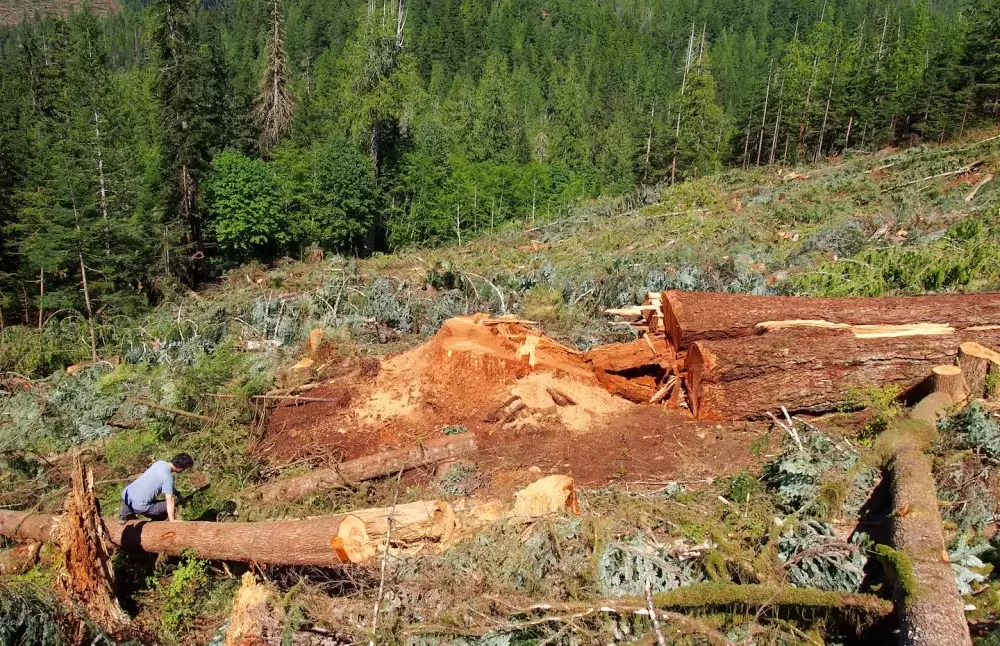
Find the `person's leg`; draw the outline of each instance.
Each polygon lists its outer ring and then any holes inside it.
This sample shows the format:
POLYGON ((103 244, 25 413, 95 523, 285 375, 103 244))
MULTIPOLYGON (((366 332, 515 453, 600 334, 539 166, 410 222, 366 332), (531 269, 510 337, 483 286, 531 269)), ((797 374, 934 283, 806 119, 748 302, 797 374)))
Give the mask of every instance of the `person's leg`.
POLYGON ((142 512, 142 515, 156 521, 167 520, 167 506, 165 501, 160 501, 150 505, 146 511, 142 512))
POLYGON ((135 513, 127 503, 123 502, 119 515, 119 520, 124 523, 137 517, 135 513))

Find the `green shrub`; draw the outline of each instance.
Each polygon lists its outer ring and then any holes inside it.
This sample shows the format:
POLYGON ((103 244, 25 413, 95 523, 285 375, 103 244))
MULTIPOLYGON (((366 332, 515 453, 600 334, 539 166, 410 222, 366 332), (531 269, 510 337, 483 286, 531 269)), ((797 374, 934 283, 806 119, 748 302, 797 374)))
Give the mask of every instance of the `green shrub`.
POLYGON ((208 584, 207 562, 190 555, 185 555, 166 583, 158 581, 152 583, 151 587, 162 597, 163 603, 161 621, 161 634, 174 638, 189 625, 191 619, 199 615, 199 606, 202 600, 202 593, 208 584))
POLYGON ((134 468, 140 463, 147 462, 159 444, 159 439, 156 431, 146 430, 126 430, 118 433, 107 440, 104 446, 104 461, 113 468, 126 470, 134 468))

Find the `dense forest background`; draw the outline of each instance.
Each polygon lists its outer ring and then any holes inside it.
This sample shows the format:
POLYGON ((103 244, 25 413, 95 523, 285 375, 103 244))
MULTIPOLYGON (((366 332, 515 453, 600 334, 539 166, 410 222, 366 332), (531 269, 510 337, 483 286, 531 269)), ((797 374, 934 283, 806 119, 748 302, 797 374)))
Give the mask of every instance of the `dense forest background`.
POLYGON ((506 225, 555 218, 583 199, 628 192, 641 184, 680 182, 731 166, 794 165, 838 154, 945 139, 998 117, 1000 90, 1000 4, 994 0, 550 0, 379 0, 130 0, 115 14, 98 17, 85 10, 62 19, 37 17, 0 31, 0 321, 38 325, 62 310, 125 316, 155 301, 171 283, 199 284, 237 263, 324 251, 367 254, 406 245, 462 240, 506 225))

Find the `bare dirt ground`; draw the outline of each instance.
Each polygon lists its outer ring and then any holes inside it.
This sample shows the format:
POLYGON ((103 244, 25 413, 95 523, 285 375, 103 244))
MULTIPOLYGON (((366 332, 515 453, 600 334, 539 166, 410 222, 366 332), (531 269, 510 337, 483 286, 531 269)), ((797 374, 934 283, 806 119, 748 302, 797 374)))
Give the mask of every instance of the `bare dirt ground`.
POLYGON ((758 462, 749 445, 768 431, 766 425, 694 421, 686 412, 659 405, 637 404, 607 392, 601 385, 583 353, 561 345, 522 324, 491 321, 481 316, 450 319, 427 344, 386 359, 375 377, 366 377, 357 370, 333 379, 308 395, 324 401, 278 407, 273 412, 258 450, 278 465, 318 456, 340 461, 440 437, 447 426, 461 426, 476 433, 480 451, 476 458, 480 473, 489 475, 487 486, 497 494, 537 477, 538 472, 572 475, 581 486, 599 486, 611 482, 647 483, 671 481, 704 481, 735 473, 758 462))

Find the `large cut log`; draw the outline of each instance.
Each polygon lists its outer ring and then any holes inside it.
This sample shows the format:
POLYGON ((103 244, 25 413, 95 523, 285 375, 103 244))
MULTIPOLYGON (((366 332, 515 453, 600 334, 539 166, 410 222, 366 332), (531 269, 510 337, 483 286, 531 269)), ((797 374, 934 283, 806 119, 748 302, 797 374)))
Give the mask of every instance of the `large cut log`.
POLYGON ((852 298, 812 298, 700 292, 666 291, 661 298, 664 327, 668 336, 676 348, 685 348, 696 341, 749 336, 759 332, 757 325, 767 322, 795 321, 804 325, 820 322, 849 325, 903 325, 923 323, 940 324, 959 330, 975 327, 1000 326, 1000 294, 948 294, 912 297, 852 298))
POLYGON ((321 490, 397 473, 402 470, 408 470, 466 456, 475 452, 477 447, 474 433, 465 433, 426 442, 420 445, 398 450, 387 451, 344 462, 334 467, 317 469, 302 475, 269 483, 256 490, 255 495, 267 502, 290 502, 321 490))
POLYGON ((784 330, 773 334, 712 341, 698 341, 690 346, 686 359, 686 382, 692 413, 699 418, 724 419, 757 419, 784 406, 790 411, 820 413, 836 410, 851 392, 874 386, 895 385, 906 391, 924 382, 934 366, 954 362, 960 342, 971 337, 991 347, 1000 346, 1000 330, 963 331, 948 335, 877 338, 858 338, 846 330, 784 330))
POLYGON ((953 402, 944 392, 935 392, 924 399, 913 409, 908 419, 893 425, 879 437, 877 449, 885 459, 890 478, 892 498, 895 510, 890 516, 892 541, 898 551, 880 550, 896 571, 894 593, 901 610, 899 639, 902 646, 971 646, 970 630, 965 617, 963 600, 956 586, 955 577, 948 559, 932 469, 932 460, 925 452, 937 438, 936 421, 953 402))
MULTIPOLYGON (((359 562, 373 556, 376 550, 368 539, 365 522, 350 513, 304 520, 274 521, 243 523, 133 521, 125 524, 105 519, 104 524, 111 544, 126 550, 180 556, 184 551, 209 560, 250 561, 264 564, 326 566, 349 562, 359 562)), ((0 510, 0 535, 17 540, 58 541, 59 516, 0 510)))
POLYGON ((974 398, 980 398, 995 399, 1000 393, 1000 353, 973 342, 960 343, 957 361, 957 365, 961 368, 970 396, 974 398))

